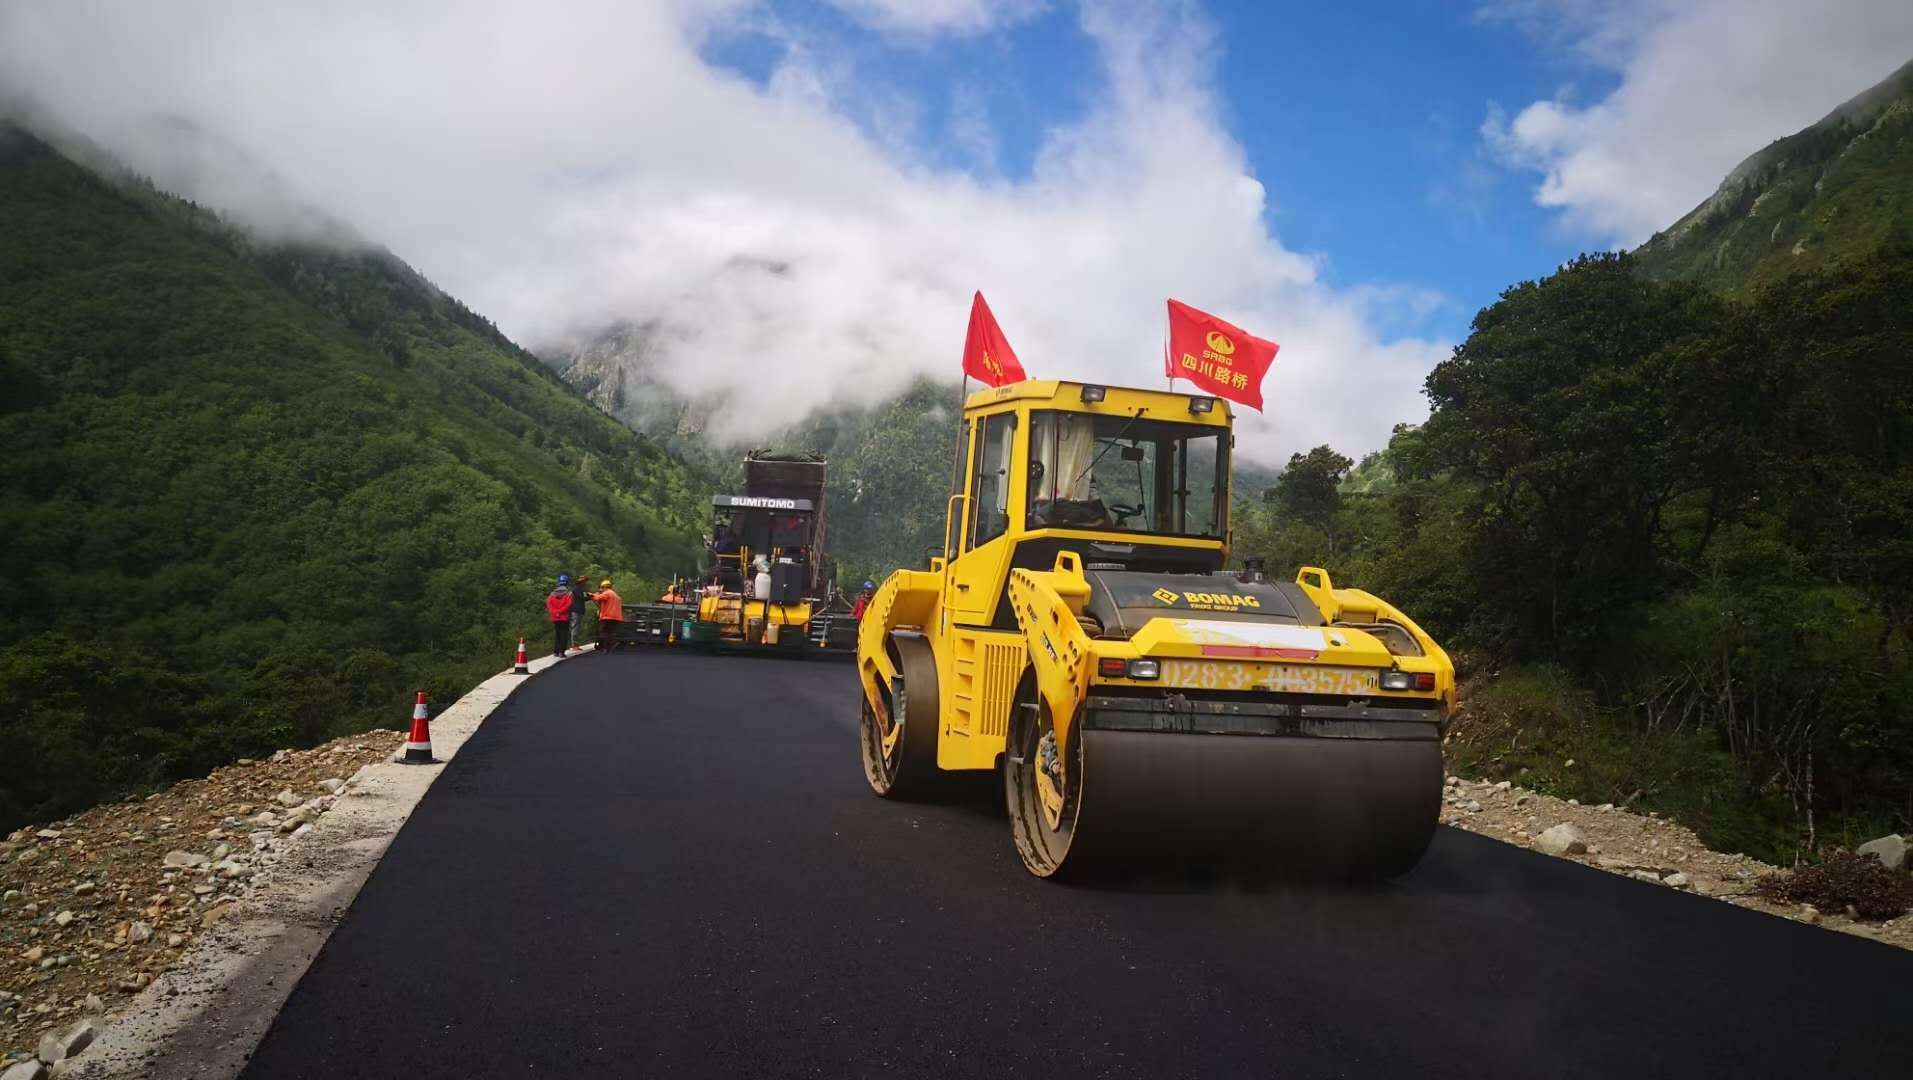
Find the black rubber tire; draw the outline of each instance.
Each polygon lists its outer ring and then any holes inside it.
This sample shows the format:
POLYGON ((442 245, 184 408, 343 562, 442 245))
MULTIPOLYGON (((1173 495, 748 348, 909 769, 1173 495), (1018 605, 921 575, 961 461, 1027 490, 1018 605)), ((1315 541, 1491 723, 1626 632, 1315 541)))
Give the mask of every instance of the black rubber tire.
POLYGON ((874 710, 867 699, 861 699, 859 731, 860 754, 867 782, 878 797, 902 799, 920 797, 930 792, 937 777, 935 758, 940 721, 935 663, 927 643, 917 638, 900 638, 896 639, 902 677, 891 685, 892 715, 901 719, 899 737, 887 756, 882 749, 882 733, 874 710))

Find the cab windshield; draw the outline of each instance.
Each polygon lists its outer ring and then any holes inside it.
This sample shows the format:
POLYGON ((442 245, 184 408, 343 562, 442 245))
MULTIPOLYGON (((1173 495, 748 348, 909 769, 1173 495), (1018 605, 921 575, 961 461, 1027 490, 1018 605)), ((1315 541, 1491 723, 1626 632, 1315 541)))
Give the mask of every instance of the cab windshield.
POLYGON ((1030 529, 1050 527, 1209 537, 1222 536, 1227 452, 1226 428, 1117 416, 1041 411, 1032 414, 1028 518, 1030 529))

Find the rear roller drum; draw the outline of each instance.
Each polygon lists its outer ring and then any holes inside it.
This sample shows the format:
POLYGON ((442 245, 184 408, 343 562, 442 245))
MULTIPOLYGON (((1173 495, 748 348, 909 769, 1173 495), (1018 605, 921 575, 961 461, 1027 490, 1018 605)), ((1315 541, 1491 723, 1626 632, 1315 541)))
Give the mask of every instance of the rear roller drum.
POLYGON ((903 677, 892 684, 890 721, 880 718, 867 698, 861 701, 860 732, 861 759, 868 784, 878 796, 888 798, 908 798, 925 794, 934 780, 937 727, 938 722, 934 666, 925 668, 925 660, 916 656, 916 650, 907 648, 901 653, 903 677), (913 695, 910 688, 914 685, 924 688, 920 694, 913 695))

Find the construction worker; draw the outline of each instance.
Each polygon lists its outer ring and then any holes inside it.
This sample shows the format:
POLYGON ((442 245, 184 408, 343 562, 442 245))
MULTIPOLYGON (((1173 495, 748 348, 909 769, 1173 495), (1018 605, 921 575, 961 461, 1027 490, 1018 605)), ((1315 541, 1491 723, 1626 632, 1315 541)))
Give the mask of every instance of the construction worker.
POLYGON ((589 577, 581 572, 572 578, 571 586, 572 596, 572 604, 570 618, 570 638, 571 646, 574 651, 582 651, 583 632, 582 627, 586 604, 590 595, 584 583, 589 577))
POLYGON ((861 620, 874 593, 875 586, 873 581, 866 580, 854 603, 852 613, 854 619, 861 620))
POLYGON ((613 588, 611 580, 603 579, 599 592, 590 594, 590 600, 598 606, 598 645, 601 652, 611 651, 617 644, 617 636, 622 624, 622 599, 613 588))
POLYGON ((571 641, 571 625, 573 596, 569 574, 560 573, 557 579, 557 585, 546 598, 546 607, 553 625, 554 637, 553 656, 562 658, 568 652, 571 641))

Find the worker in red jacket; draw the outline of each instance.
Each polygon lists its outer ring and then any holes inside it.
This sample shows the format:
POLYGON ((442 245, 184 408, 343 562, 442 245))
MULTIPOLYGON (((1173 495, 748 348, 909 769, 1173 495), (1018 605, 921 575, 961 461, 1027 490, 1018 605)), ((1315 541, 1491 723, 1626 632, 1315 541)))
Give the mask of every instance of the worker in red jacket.
POLYGON ((854 603, 852 613, 854 619, 861 620, 874 593, 874 581, 866 580, 854 603))
POLYGON ((557 587, 547 596, 546 607, 553 625, 554 637, 553 656, 563 658, 570 646, 570 633, 573 602, 573 594, 569 575, 560 573, 557 580, 557 587))

